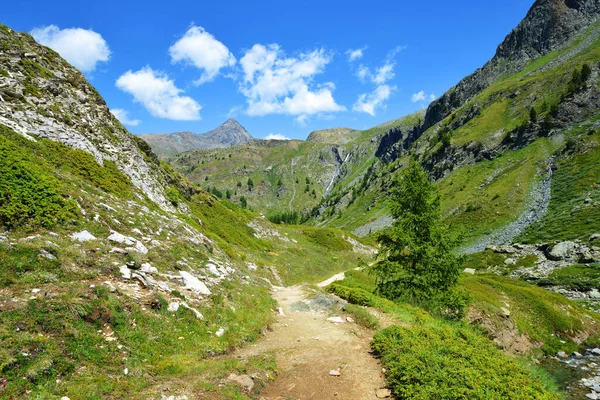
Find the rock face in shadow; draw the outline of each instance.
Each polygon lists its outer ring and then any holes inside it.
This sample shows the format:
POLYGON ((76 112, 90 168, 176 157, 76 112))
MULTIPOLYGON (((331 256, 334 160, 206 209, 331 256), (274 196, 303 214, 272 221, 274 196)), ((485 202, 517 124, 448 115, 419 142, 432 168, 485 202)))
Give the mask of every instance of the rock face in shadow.
POLYGON ((248 133, 246 129, 233 119, 229 119, 219 127, 211 131, 202 134, 198 134, 190 132, 180 132, 169 134, 143 134, 139 136, 144 139, 159 156, 164 157, 172 156, 195 149, 205 149, 224 148, 247 143, 253 140, 252 136, 248 133))

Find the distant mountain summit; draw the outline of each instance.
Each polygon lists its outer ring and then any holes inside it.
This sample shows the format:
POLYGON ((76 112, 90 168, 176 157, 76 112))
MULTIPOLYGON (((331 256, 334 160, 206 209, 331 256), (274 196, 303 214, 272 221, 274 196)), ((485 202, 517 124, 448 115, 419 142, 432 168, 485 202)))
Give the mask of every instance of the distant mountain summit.
POLYGON ((180 132, 169 134, 143 134, 138 136, 144 139, 159 156, 164 157, 173 156, 194 149, 206 149, 225 148, 246 143, 254 139, 246 129, 233 119, 228 119, 227 121, 214 130, 200 134, 189 132, 180 132))

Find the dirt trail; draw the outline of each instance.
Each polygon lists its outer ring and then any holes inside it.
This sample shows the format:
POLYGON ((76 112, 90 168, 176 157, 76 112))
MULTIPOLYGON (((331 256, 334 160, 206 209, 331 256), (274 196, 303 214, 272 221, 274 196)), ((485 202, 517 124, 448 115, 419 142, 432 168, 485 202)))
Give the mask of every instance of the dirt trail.
POLYGON ((246 357, 268 353, 275 353, 279 372, 277 379, 263 390, 259 398, 265 400, 304 400, 325 399, 348 400, 376 399, 376 392, 385 386, 380 364, 369 352, 372 333, 354 323, 332 323, 326 319, 333 315, 325 311, 320 311, 315 303, 306 299, 311 295, 304 286, 294 286, 286 288, 276 287, 273 294, 284 314, 280 316, 272 331, 267 333, 259 342, 240 351, 238 356, 246 357), (330 376, 330 370, 340 369, 340 376, 330 376))

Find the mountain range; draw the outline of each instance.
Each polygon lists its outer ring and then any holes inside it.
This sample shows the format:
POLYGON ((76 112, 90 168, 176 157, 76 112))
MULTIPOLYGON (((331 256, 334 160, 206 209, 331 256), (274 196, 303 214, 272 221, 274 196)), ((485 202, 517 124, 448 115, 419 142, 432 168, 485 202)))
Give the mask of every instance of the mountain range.
POLYGON ((149 144, 155 153, 161 157, 173 156, 194 149, 206 149, 223 148, 243 144, 253 140, 252 136, 234 119, 229 119, 224 123, 215 129, 205 133, 199 134, 188 132, 180 132, 169 134, 144 134, 138 135, 149 144))

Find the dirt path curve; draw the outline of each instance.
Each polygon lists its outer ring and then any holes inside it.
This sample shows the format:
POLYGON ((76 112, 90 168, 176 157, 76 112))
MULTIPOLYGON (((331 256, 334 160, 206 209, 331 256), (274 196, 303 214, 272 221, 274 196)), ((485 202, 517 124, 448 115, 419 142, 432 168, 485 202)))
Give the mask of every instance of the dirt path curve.
POLYGON ((263 400, 307 400, 324 399, 351 400, 376 399, 377 390, 384 387, 384 381, 379 363, 369 352, 372 333, 352 322, 332 323, 326 319, 332 315, 310 306, 311 302, 306 300, 309 294, 303 285, 284 288, 276 287, 273 294, 284 314, 280 316, 272 331, 267 333, 259 342, 242 350, 238 356, 245 357, 275 352, 279 373, 277 379, 263 390, 259 398, 263 400), (340 369, 340 376, 330 376, 330 370, 340 369))

